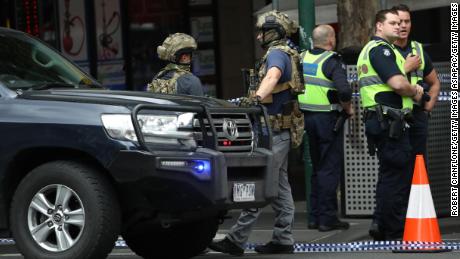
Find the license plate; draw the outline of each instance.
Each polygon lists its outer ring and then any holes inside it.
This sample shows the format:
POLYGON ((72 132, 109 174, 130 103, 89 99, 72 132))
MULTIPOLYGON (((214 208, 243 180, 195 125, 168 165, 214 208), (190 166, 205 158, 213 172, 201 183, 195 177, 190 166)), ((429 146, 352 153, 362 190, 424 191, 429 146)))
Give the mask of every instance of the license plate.
POLYGON ((236 202, 241 202, 254 201, 255 199, 255 183, 234 183, 233 190, 233 201, 236 202))

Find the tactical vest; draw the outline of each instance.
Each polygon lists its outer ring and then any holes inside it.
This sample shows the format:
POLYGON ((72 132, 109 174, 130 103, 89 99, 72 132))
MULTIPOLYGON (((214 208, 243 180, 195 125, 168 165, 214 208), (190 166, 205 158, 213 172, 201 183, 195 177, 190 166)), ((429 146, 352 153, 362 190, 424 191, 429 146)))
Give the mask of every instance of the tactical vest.
POLYGON ((326 112, 339 109, 340 104, 331 104, 328 98, 328 91, 338 91, 333 87, 333 82, 324 75, 322 68, 324 63, 331 57, 337 53, 330 51, 325 51, 320 54, 313 54, 309 51, 306 51, 302 60, 303 66, 303 73, 305 85, 305 94, 299 95, 298 98, 301 110, 326 112))
POLYGON ((424 52, 422 44, 416 41, 411 41, 411 49, 412 49, 411 53, 419 56, 421 60, 421 64, 417 70, 410 73, 410 81, 412 85, 416 85, 418 81, 423 80, 423 72, 425 67, 424 52))
MULTIPOLYGON (((367 43, 359 55, 357 67, 358 71, 358 84, 360 89, 361 103, 364 108, 370 108, 375 106, 378 104, 375 98, 376 94, 382 92, 390 92, 394 91, 391 87, 384 82, 382 80, 372 66, 370 61, 369 54, 373 48, 382 45, 386 45, 395 54, 397 65, 403 75, 405 75, 404 66, 405 59, 402 56, 394 47, 394 46, 382 40, 372 40, 367 43)), ((412 110, 413 102, 411 97, 401 96, 402 100, 402 109, 407 109, 412 110)))
POLYGON ((172 94, 177 94, 177 79, 181 76, 185 74, 190 73, 189 69, 186 68, 190 66, 179 65, 170 63, 164 68, 153 78, 152 82, 147 85, 147 90, 151 92, 157 93, 172 94), (173 76, 169 79, 162 79, 168 72, 173 71, 173 76))
MULTIPOLYGON (((300 60, 298 52, 287 45, 285 41, 278 44, 271 46, 261 60, 260 67, 258 67, 258 73, 259 81, 261 83, 266 74, 266 64, 267 58, 270 52, 276 49, 283 51, 290 57, 291 63, 291 80, 285 83, 277 84, 271 94, 261 102, 266 104, 273 102, 273 94, 281 92, 290 89, 292 94, 297 95, 303 93, 304 89, 301 76, 300 78, 300 60)), ((274 132, 277 132, 284 129, 289 129, 291 142, 291 147, 296 148, 300 146, 303 140, 304 128, 304 118, 303 114, 300 110, 296 98, 288 105, 291 107, 284 107, 285 109, 290 110, 290 114, 286 114, 283 110, 283 114, 271 115, 269 117, 270 126, 274 132)))
POLYGON ((300 60, 299 53, 295 50, 289 47, 286 42, 281 42, 278 44, 270 47, 266 53, 263 57, 260 62, 260 66, 258 69, 258 76, 260 83, 265 76, 266 72, 266 64, 267 58, 270 52, 276 49, 280 50, 287 54, 290 58, 291 64, 291 79, 290 81, 279 84, 276 85, 270 96, 261 101, 264 103, 272 103, 272 95, 283 91, 291 88, 291 92, 295 95, 301 94, 304 92, 304 88, 300 74, 300 60))

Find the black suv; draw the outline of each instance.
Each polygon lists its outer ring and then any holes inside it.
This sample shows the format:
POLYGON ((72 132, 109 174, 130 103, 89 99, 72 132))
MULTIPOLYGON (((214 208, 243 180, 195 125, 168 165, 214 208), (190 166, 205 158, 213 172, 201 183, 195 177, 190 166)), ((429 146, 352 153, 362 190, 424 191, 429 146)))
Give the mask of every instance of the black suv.
POLYGON ((217 99, 175 95, 160 95, 143 92, 111 91, 103 89, 97 82, 68 60, 38 40, 18 31, 0 28, 0 152, 0 229, 4 237, 11 233, 20 251, 28 258, 104 258, 111 251, 118 236, 122 236, 132 250, 142 256, 150 258, 187 258, 199 254, 213 238, 227 211, 236 208, 263 207, 277 195, 277 179, 271 151, 271 132, 267 126, 267 116, 262 107, 239 108, 230 103, 217 99))

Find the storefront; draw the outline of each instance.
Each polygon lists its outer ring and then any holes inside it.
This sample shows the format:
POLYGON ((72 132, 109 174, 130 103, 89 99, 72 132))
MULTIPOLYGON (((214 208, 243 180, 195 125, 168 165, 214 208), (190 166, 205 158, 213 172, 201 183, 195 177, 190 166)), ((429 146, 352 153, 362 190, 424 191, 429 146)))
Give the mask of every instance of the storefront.
POLYGON ((216 53, 217 46, 214 41, 214 5, 212 0, 161 0, 157 1, 139 0, 0 0, 1 7, 0 16, 0 26, 9 27, 26 32, 41 39, 62 52, 65 56, 74 61, 95 77, 104 85, 112 89, 144 90, 146 85, 165 63, 157 58, 156 49, 169 34, 177 32, 191 33, 198 41, 199 49, 195 54, 195 60, 193 64, 193 72, 201 78, 207 95, 216 96, 217 73, 216 64, 216 53))

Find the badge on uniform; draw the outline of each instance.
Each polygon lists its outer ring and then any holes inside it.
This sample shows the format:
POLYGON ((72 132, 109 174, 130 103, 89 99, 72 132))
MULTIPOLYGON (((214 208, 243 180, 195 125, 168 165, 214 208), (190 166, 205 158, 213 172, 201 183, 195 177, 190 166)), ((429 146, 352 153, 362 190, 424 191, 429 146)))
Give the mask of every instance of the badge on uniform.
POLYGON ((383 49, 383 54, 386 56, 390 56, 391 54, 390 50, 388 49, 383 49))
POLYGON ((315 76, 317 73, 318 68, 318 64, 307 63, 303 63, 303 74, 315 76))

